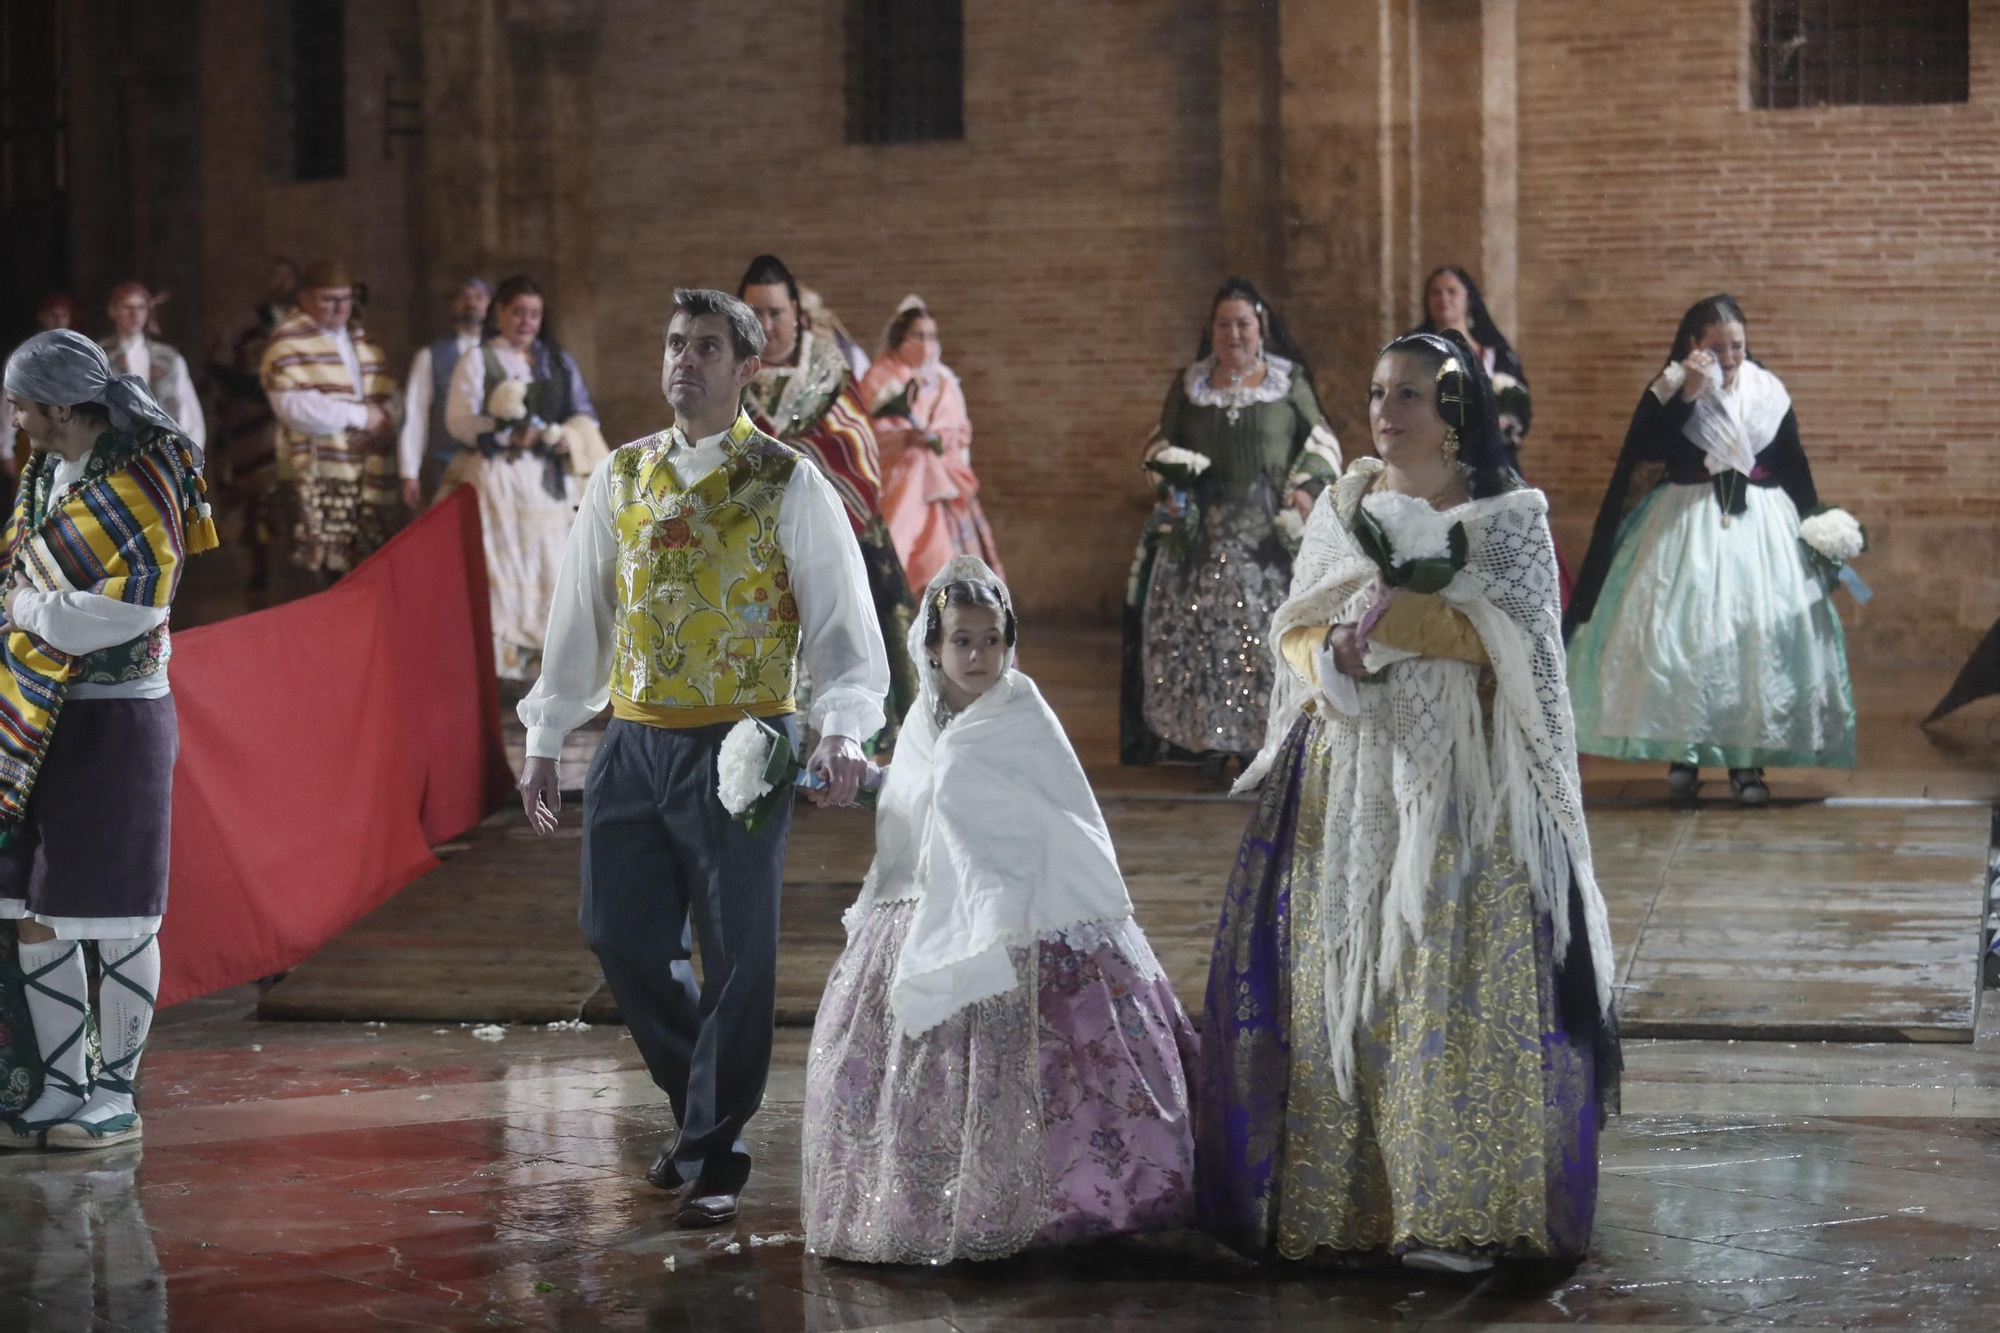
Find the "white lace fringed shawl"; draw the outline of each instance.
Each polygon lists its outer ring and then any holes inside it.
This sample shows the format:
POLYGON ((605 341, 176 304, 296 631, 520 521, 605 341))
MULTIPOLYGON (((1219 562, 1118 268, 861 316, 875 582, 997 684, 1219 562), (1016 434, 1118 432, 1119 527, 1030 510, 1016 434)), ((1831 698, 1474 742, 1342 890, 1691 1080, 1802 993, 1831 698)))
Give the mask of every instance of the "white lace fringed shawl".
POLYGON ((891 986, 889 1005, 906 1034, 920 1035, 963 1008, 1020 985, 1009 950, 1059 939, 1082 953, 1109 945, 1149 981, 1163 973, 1137 924, 1105 820, 1062 726, 1030 678, 1012 669, 942 730, 935 719, 939 680, 923 641, 923 608, 945 584, 966 578, 991 584, 1011 606, 1004 586, 977 557, 957 556, 933 579, 909 641, 924 687, 901 732, 876 809, 877 852, 860 894, 843 919, 851 938, 866 913, 884 902, 917 901, 891 986))
MULTIPOLYGON (((1558 960, 1570 946, 1568 891, 1573 878, 1581 898, 1600 1004, 1608 1015, 1612 1000, 1612 959, 1606 910, 1596 882, 1583 813, 1562 642, 1556 565, 1541 492, 1522 490, 1454 508, 1470 539, 1467 564, 1440 595, 1466 615, 1479 635, 1497 679, 1491 734, 1486 736, 1478 693, 1478 669, 1467 663, 1422 657, 1394 661, 1382 682, 1360 684, 1361 711, 1353 718, 1323 706, 1331 770, 1321 860, 1328 1024, 1338 1089, 1351 1096, 1356 1030, 1397 975, 1405 948, 1423 933, 1425 900, 1446 818, 1454 806, 1470 847, 1488 846, 1505 828, 1510 853, 1527 868, 1538 908, 1551 916, 1558 960)), ((1369 605, 1376 569, 1349 532, 1354 512, 1383 464, 1360 459, 1321 496, 1309 520, 1289 596, 1275 615, 1268 642, 1276 646, 1292 628, 1355 622, 1369 605)), ((1242 792, 1260 783, 1315 689, 1280 661, 1265 747, 1236 786, 1242 792)))

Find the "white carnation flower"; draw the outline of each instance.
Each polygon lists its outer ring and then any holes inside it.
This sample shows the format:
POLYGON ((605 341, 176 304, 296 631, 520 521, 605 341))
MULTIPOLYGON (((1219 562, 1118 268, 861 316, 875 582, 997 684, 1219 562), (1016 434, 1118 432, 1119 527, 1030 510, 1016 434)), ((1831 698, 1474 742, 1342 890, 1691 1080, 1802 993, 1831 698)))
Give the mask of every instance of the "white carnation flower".
POLYGON ((1801 520, 1800 536, 1814 551, 1831 561, 1844 564, 1863 553, 1866 543, 1862 527, 1852 515, 1843 509, 1834 508, 1801 520))
POLYGON ((1148 461, 1159 465, 1185 467, 1194 475, 1199 475, 1207 470, 1212 462, 1208 456, 1198 452, 1175 446, 1169 446, 1156 453, 1148 461))
POLYGON ((551 424, 544 427, 541 438, 544 444, 551 447, 561 443, 563 438, 561 426, 551 424))
POLYGON ((763 776, 771 754, 772 735, 754 720, 747 718, 734 726, 724 739, 718 753, 718 796, 725 809, 733 816, 741 816, 773 788, 763 776))
POLYGON ((1366 496, 1361 503, 1376 520, 1390 543, 1392 559, 1398 567, 1417 560, 1449 558, 1452 521, 1421 499, 1381 489, 1366 496))
POLYGON ((1287 506, 1279 510, 1275 519, 1276 527, 1291 541, 1302 541, 1306 525, 1306 518, 1295 509, 1287 506))
POLYGON ((516 421, 525 417, 528 389, 527 381, 506 379, 493 388, 487 400, 487 415, 497 421, 516 421))

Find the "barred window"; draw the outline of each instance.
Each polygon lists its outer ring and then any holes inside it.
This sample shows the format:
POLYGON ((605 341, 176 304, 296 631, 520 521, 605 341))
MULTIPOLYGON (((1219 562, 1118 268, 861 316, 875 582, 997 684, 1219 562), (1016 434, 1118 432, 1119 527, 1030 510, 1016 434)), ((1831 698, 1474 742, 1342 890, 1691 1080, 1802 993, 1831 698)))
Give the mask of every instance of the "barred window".
POLYGON ((897 143, 963 139, 963 21, 961 0, 849 0, 847 23, 846 136, 849 143, 897 143))
POLYGON ((271 7, 273 68, 272 169, 277 179, 302 181, 337 179, 345 177, 345 0, 287 0, 271 7))
POLYGON ((1760 110, 1839 105, 1884 105, 1966 102, 1969 94, 1968 0, 1753 0, 1751 61, 1753 105, 1760 110))

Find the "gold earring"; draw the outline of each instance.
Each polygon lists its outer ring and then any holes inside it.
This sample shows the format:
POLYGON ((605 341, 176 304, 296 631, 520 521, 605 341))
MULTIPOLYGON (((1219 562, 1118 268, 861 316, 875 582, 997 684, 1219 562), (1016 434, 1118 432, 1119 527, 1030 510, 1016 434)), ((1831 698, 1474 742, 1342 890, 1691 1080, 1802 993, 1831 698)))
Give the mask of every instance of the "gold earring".
POLYGON ((1446 424, 1443 437, 1442 456, 1447 465, 1453 467, 1460 467, 1459 454, 1459 437, 1457 431, 1453 426, 1446 424))

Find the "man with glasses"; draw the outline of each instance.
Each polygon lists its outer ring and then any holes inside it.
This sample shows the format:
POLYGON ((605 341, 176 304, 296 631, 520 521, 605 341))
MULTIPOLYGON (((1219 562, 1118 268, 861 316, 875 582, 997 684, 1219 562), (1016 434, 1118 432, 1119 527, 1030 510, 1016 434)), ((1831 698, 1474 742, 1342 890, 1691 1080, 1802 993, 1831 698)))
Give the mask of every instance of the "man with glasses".
POLYGON ((280 486, 290 493, 294 561, 329 584, 383 544, 394 530, 401 503, 395 433, 396 383, 386 372, 383 352, 353 320, 357 288, 344 265, 322 261, 308 266, 300 285, 298 311, 275 328, 262 358, 261 380, 277 422, 277 456, 280 486))

